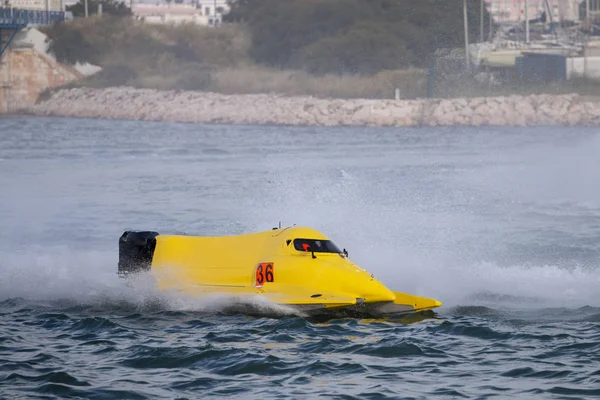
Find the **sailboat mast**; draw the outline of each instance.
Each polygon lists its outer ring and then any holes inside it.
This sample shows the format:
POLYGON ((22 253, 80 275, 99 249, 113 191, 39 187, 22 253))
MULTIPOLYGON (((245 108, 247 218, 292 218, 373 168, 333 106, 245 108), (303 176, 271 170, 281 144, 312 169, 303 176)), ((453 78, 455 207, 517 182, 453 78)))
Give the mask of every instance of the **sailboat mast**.
POLYGON ((528 10, 529 6, 528 4, 528 0, 525 0, 525 15, 526 33, 526 37, 525 42, 528 43, 529 43, 529 19, 528 10))

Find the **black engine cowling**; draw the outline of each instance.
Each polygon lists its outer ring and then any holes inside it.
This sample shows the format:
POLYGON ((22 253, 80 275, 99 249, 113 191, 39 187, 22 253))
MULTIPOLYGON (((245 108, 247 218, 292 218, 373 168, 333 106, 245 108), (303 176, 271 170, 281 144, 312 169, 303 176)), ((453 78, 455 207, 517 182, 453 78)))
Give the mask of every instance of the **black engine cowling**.
POLYGON ((126 277, 127 275, 144 271, 149 271, 151 268, 152 260, 156 245, 156 237, 160 233, 149 231, 125 231, 119 239, 119 251, 118 274, 122 277, 126 277))

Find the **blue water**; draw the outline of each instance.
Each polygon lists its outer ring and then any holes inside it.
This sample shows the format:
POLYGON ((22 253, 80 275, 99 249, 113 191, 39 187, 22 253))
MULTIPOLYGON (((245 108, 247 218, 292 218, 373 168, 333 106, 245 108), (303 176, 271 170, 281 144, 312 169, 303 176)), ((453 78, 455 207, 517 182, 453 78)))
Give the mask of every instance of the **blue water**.
POLYGON ((258 398, 570 398, 600 397, 600 160, 600 130, 576 127, 504 128, 422 128, 418 129, 221 126, 72 119, 15 117, 0 120, 0 398, 166 399, 223 397, 258 398), (431 318, 406 320, 336 319, 316 322, 269 303, 257 302, 249 314, 233 308, 226 298, 201 301, 158 292, 149 276, 129 287, 116 277, 117 239, 128 228, 197 234, 232 234, 269 229, 281 223, 313 226, 327 234, 338 246, 348 248, 351 258, 393 289, 439 299, 445 304, 431 318))

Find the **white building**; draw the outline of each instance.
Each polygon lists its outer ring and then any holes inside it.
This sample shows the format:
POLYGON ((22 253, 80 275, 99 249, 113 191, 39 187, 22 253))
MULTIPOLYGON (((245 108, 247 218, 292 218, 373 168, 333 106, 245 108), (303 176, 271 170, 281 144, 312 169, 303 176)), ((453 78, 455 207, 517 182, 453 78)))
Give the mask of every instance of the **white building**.
POLYGON ((64 2, 61 0, 8 0, 8 2, 4 0, 0 0, 0 4, 4 5, 9 4, 7 5, 13 8, 31 10, 39 10, 44 11, 47 9, 50 11, 64 11, 64 2))
POLYGON ((229 11, 229 7, 226 0, 196 0, 195 3, 198 8, 202 10, 203 14, 207 16, 215 16, 219 17, 225 14, 229 11))
MULTIPOLYGON (((527 17, 531 20, 539 17, 543 11, 546 11, 546 0, 485 0, 492 15, 495 21, 499 23, 513 23, 521 21, 525 21, 526 12, 525 7, 527 2, 527 17)), ((566 21, 580 21, 579 10, 579 5, 583 0, 548 0, 551 10, 553 21, 557 22, 566 21)))
MULTIPOLYGON (((219 25, 222 21, 222 16, 230 10, 226 0, 183 0, 187 3, 166 2, 165 0, 154 1, 150 0, 124 0, 125 4, 131 7, 135 18, 151 23, 172 23, 191 22, 203 25, 219 25)), ((65 7, 77 3, 77 0, 0 0, 0 4, 3 5, 8 1, 8 6, 21 9, 34 10, 64 11, 65 7)))
POLYGON ((172 23, 176 24, 185 22, 189 22, 204 25, 220 25, 222 21, 222 17, 229 9, 226 0, 196 0, 195 2, 186 4, 182 3, 180 4, 172 2, 157 2, 153 3, 135 2, 132 6, 132 11, 135 18, 150 23, 172 23))
POLYGON ((146 3, 135 3, 132 7, 132 12, 135 18, 148 23, 173 23, 190 22, 203 24, 207 24, 207 20, 195 6, 188 4, 174 4, 160 3, 156 4, 146 3))

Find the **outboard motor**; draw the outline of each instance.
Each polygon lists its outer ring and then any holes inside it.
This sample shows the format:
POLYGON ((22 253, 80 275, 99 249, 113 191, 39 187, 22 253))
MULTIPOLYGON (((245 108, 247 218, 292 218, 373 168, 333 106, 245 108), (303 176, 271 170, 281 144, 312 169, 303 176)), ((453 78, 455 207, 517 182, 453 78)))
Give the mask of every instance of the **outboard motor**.
POLYGON ((119 251, 118 274, 121 277, 127 277, 128 275, 144 271, 150 271, 154 252, 156 245, 156 238, 159 234, 158 232, 144 231, 125 231, 119 239, 119 251))

